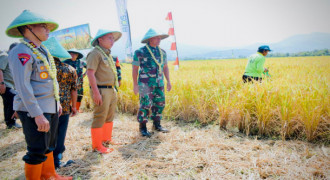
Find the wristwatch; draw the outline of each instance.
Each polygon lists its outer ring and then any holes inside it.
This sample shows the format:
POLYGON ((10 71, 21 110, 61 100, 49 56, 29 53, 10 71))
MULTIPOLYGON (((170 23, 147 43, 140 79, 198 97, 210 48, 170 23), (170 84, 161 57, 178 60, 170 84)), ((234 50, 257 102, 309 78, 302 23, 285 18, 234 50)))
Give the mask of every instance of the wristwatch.
POLYGON ((4 85, 5 83, 4 82, 0 82, 0 85, 4 85))

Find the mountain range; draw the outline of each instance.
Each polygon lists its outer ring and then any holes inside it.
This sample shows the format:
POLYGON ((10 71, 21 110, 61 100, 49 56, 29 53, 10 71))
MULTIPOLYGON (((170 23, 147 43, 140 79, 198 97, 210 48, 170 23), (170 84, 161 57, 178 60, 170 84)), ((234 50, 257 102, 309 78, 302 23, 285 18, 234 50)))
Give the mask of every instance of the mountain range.
MULTIPOLYGON (((258 47, 265 44, 269 45, 273 53, 294 53, 306 51, 310 51, 324 49, 330 49, 330 33, 313 33, 309 34, 304 34, 292 36, 279 42, 275 43, 258 43, 244 47, 240 47, 226 48, 228 50, 222 50, 220 49, 198 54, 194 54, 182 56, 181 59, 216 59, 239 58, 244 58, 256 52, 258 47)), ((191 52, 195 52, 192 49, 191 52)))
MULTIPOLYGON (((217 59, 240 58, 244 58, 256 52, 258 47, 261 45, 266 44, 270 46, 274 53, 295 53, 305 51, 310 51, 324 49, 330 49, 330 33, 325 33, 315 32, 317 33, 295 35, 276 43, 258 43, 247 46, 241 47, 234 47, 222 48, 212 47, 198 46, 182 44, 179 42, 177 42, 177 46, 180 60, 197 59, 217 59)), ((120 59, 124 59, 125 55, 123 50, 125 46, 122 41, 118 41, 118 42, 112 49, 112 54, 117 55, 120 59)), ((171 44, 169 41, 162 41, 161 47, 166 50, 169 60, 174 60, 177 55, 169 50, 171 44)), ((133 39, 132 44, 133 50, 137 49, 143 46, 138 40, 133 39)))

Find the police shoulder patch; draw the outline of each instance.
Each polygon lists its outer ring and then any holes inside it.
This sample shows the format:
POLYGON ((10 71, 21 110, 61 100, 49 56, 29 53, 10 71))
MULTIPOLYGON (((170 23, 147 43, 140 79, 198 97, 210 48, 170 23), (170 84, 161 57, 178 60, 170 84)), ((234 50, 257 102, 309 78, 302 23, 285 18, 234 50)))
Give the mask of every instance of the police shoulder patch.
POLYGON ((24 53, 20 53, 19 55, 18 53, 18 58, 22 64, 24 66, 26 63, 27 62, 30 60, 31 56, 28 54, 24 53))

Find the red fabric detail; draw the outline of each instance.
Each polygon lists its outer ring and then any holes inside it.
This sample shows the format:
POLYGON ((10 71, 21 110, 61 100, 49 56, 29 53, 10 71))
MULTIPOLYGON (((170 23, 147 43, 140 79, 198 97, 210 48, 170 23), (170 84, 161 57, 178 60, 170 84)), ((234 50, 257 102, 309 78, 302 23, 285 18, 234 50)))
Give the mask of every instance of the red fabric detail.
POLYGON ((173 65, 179 65, 179 60, 177 56, 176 60, 173 65))
POLYGON ((29 59, 30 61, 31 56, 28 54, 24 53, 20 53, 19 55, 18 53, 18 58, 22 64, 24 66, 29 59))
POLYGON ((172 42, 170 51, 171 50, 176 50, 176 44, 177 43, 173 42, 172 42))
POLYGON ((38 47, 32 42, 29 42, 29 44, 31 44, 34 48, 38 47))
POLYGON ((116 67, 120 67, 120 64, 118 56, 116 59, 116 67))
POLYGON ((168 35, 174 35, 174 28, 169 28, 168 35))
POLYGON ((166 18, 166 20, 172 20, 172 14, 173 13, 169 12, 166 18))

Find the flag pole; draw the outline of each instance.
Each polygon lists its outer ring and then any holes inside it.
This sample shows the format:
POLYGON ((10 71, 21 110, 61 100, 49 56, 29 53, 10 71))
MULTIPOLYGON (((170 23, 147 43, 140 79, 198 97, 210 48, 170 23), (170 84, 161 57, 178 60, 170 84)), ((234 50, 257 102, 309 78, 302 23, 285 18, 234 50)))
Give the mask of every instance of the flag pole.
POLYGON ((172 37, 172 42, 170 50, 176 51, 176 59, 173 65, 175 65, 175 70, 178 70, 179 68, 179 59, 177 45, 175 32, 174 27, 174 23, 172 15, 172 14, 171 10, 167 15, 166 20, 168 20, 170 27, 168 33, 168 35, 172 37))
MULTIPOLYGON (((132 62, 133 58, 132 45, 131 34, 131 30, 130 30, 129 31, 129 40, 131 49, 130 56, 130 57, 129 61, 132 62)), ((129 19, 128 11, 126 8, 127 22, 128 20, 129 29, 130 29, 130 22, 129 19)))
MULTIPOLYGON (((172 13, 173 12, 169 12, 171 13, 171 19, 173 27, 174 41, 175 39, 176 46, 176 50, 177 58, 179 58, 178 54, 178 50, 177 46, 178 48, 177 44, 175 31, 173 18, 172 13)), ((178 64, 179 66, 179 62, 178 60, 178 64)))

